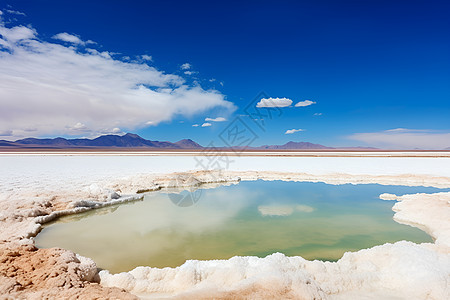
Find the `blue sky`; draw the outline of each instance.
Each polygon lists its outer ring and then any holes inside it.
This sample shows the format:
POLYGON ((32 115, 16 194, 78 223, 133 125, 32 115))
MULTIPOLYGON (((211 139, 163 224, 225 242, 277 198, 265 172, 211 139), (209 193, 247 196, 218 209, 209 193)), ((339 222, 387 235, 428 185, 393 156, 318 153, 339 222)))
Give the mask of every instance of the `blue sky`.
MULTIPOLYGON (((50 43, 68 48, 78 46, 73 54, 98 56, 107 52, 111 60, 134 63, 127 79, 132 84, 139 83, 142 78, 132 78, 137 63, 156 68, 159 77, 173 76, 177 78, 162 78, 158 88, 179 87, 178 96, 156 95, 155 101, 167 101, 170 105, 161 108, 157 105, 142 106, 141 102, 153 95, 154 81, 142 81, 146 90, 121 104, 120 97, 111 104, 116 110, 102 109, 105 115, 97 116, 95 112, 83 113, 83 109, 101 98, 107 103, 106 92, 98 95, 89 94, 89 104, 74 106, 52 103, 40 110, 29 108, 28 102, 39 103, 30 92, 13 101, 24 103, 26 114, 6 100, 9 92, 34 89, 25 82, 36 81, 32 86, 40 86, 36 93, 42 94, 40 78, 27 73, 26 62, 31 54, 18 55, 17 44, 3 51, 0 60, 4 79, 14 73, 14 85, 0 84, 0 103, 3 107, 4 124, 0 124, 0 139, 14 139, 23 136, 90 136, 113 132, 135 132, 148 139, 175 141, 184 138, 190 138, 204 145, 212 141, 221 145, 219 135, 238 115, 245 115, 244 109, 263 91, 270 97, 292 99, 292 106, 280 108, 281 115, 267 121, 263 131, 247 118, 248 125, 258 136, 253 145, 282 144, 288 141, 307 141, 332 146, 354 146, 359 145, 389 148, 450 148, 450 1, 244 1, 129 1, 10 1, 0 7, 3 28, 26 26, 35 32, 26 38, 39 41, 38 48, 50 43), (205 123, 205 118, 225 117, 228 121, 211 123, 210 127, 192 126, 205 123), (56 38, 57 33, 65 33, 79 38, 82 44, 56 38), (128 111, 118 126, 107 121, 121 114, 124 105, 128 111), (298 101, 311 100, 314 104, 303 107, 293 107, 298 101), (24 62, 23 70, 15 67, 19 59, 24 62), (292 129, 303 129, 290 135, 284 132, 292 129), (145 109, 149 109, 148 125, 145 121, 145 109), (55 120, 36 128, 32 125, 55 120), (134 103, 138 103, 135 113, 131 109, 134 103), (28 124, 21 129, 16 124, 28 124), (27 79, 17 83, 20 76, 27 79), (158 110, 166 112, 158 116, 158 110), (63 112, 54 108, 60 106, 63 112)), ((93 84, 89 91, 95 91, 94 79, 83 84, 83 77, 72 79, 66 64, 45 71, 49 63, 42 57, 33 62, 37 71, 41 62, 43 73, 54 74, 60 70, 65 74, 54 78, 64 78, 64 91, 60 87, 56 99, 64 98, 63 92, 74 93, 74 88, 93 84)), ((124 64, 111 82, 120 87, 120 72, 131 69, 124 64)), ((59 57, 56 53, 67 50, 56 48, 46 53, 50 57, 59 57)), ((130 90, 117 88, 114 95, 127 94, 130 90)), ((109 69, 106 62, 99 62, 98 70, 109 69)), ((79 99, 72 94, 66 98, 75 103, 79 99)), ((84 90, 75 94, 79 97, 87 94, 84 90)), ((152 75, 141 70, 144 78, 152 75)), ((111 77, 102 73, 94 76, 111 77)))

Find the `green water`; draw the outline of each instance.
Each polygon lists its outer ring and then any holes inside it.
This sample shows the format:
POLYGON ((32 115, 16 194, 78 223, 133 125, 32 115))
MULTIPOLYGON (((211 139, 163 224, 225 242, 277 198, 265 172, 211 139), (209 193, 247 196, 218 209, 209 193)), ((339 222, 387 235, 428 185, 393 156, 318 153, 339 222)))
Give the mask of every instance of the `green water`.
POLYGON ((128 271, 138 266, 169 267, 179 266, 189 259, 207 260, 216 259, 227 259, 235 255, 246 256, 250 255, 263 257, 274 252, 281 252, 289 256, 300 255, 308 259, 337 260, 347 251, 354 251, 389 242, 407 240, 419 243, 433 241, 430 237, 419 229, 396 223, 392 218, 394 201, 384 201, 377 198, 383 192, 401 194, 423 192, 429 193, 441 191, 435 188, 370 185, 331 185, 320 183, 271 182, 256 181, 201 191, 201 196, 195 204, 187 207, 176 205, 179 201, 163 192, 151 193, 142 201, 101 209, 63 218, 45 227, 36 239, 37 246, 42 248, 61 247, 94 259, 99 267, 115 272, 128 271))

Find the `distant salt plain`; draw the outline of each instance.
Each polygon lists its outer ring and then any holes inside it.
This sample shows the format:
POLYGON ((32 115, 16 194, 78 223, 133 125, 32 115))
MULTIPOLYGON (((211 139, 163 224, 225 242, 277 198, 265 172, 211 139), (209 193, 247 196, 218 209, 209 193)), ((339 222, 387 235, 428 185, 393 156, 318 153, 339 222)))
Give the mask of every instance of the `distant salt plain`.
MULTIPOLYGON (((139 174, 181 172, 195 170, 204 170, 207 164, 198 162, 206 161, 205 156, 155 155, 132 155, 128 153, 116 154, 83 154, 71 153, 27 154, 0 153, 0 187, 7 190, 12 187, 21 188, 30 187, 37 188, 49 185, 59 185, 64 186, 64 182, 79 183, 85 185, 87 181, 139 174)), ((334 174, 338 173, 353 175, 397 175, 408 174, 450 177, 450 154, 446 157, 370 157, 373 153, 368 153, 369 157, 272 157, 226 156, 227 162, 220 163, 220 168, 232 171, 262 171, 285 172, 297 172, 318 175, 334 174)), ((218 165, 210 165, 211 170, 218 165)))

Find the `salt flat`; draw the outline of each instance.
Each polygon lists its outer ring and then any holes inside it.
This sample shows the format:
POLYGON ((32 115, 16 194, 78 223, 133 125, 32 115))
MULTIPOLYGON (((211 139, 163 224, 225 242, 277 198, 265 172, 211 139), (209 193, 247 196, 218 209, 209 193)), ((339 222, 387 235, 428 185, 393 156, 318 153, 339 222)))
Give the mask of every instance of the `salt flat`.
MULTIPOLYGON (((170 185, 176 175, 184 185, 245 180, 321 181, 334 184, 353 183, 370 183, 432 186, 450 189, 450 158, 438 153, 424 157, 407 155, 394 157, 371 157, 362 152, 359 157, 322 156, 318 157, 292 156, 218 156, 219 160, 211 160, 201 155, 143 155, 90 153, 86 154, 72 153, 14 153, 0 154, 0 176, 1 246, 12 249, 33 245, 33 236, 38 233, 42 224, 62 214, 74 213, 110 204, 139 199, 138 190, 156 190, 170 185), (223 170, 213 172, 217 167, 223 170)), ((450 193, 438 193, 404 196, 386 195, 382 198, 400 201, 394 206, 395 220, 424 229, 435 238, 436 243, 416 244, 409 242, 398 242, 346 254, 336 263, 311 262, 299 257, 287 257, 281 254, 274 254, 265 258, 237 257, 223 261, 188 261, 182 266, 172 269, 157 269, 143 266, 127 273, 111 274, 107 271, 99 272, 101 288, 118 287, 141 297, 221 298, 238 296, 254 298, 269 297, 292 297, 302 299, 319 299, 370 296, 377 298, 444 299, 450 296, 448 281, 450 277, 450 193)), ((48 286, 43 290, 14 289, 21 283, 12 277, 8 279, 11 284, 0 286, 3 292, 17 296, 27 293, 51 296, 62 291, 57 287, 48 286)), ((95 277, 95 264, 88 259, 76 259, 70 263, 90 276, 70 275, 80 282, 79 290, 84 290, 95 277)), ((71 294, 77 289, 64 291, 71 294)), ((40 255, 41 249, 32 255, 40 255)))

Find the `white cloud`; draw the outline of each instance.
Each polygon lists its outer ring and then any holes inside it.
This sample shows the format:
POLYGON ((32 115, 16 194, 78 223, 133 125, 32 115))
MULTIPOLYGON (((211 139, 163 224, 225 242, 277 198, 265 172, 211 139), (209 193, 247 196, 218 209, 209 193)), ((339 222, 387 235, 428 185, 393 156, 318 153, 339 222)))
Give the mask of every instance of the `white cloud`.
POLYGON ((296 104, 295 103, 295 107, 304 107, 309 106, 313 104, 316 104, 316 102, 309 100, 303 100, 305 101, 301 101, 296 104))
POLYGON ((185 63, 180 66, 180 67, 182 70, 186 70, 191 69, 192 65, 189 63, 185 63))
POLYGON ((293 101, 291 99, 285 98, 263 98, 257 103, 256 107, 260 108, 267 107, 287 107, 291 105, 293 101))
POLYGON ((450 146, 450 132, 439 132, 428 130, 418 130, 402 128, 397 128, 379 132, 363 133, 358 133, 348 136, 349 139, 360 141, 365 143, 370 146, 387 149, 413 149, 417 148, 422 149, 444 149, 450 146))
POLYGON ((195 73, 192 71, 185 71, 184 74, 189 75, 191 75, 195 73))
POLYGON ((77 123, 73 126, 72 127, 68 127, 68 128, 73 130, 75 131, 79 131, 83 132, 90 131, 90 129, 84 124, 79 122, 77 123))
POLYGON ((144 60, 148 61, 152 61, 153 60, 152 56, 146 55, 141 55, 141 58, 144 60))
POLYGON ((39 40, 35 29, 22 26, 8 28, 0 22, 0 117, 0 131, 12 131, 15 137, 28 136, 25 128, 36 128, 35 136, 74 134, 73 125, 79 123, 90 129, 92 135, 104 132, 112 132, 115 127, 130 130, 145 126, 148 120, 152 120, 155 124, 180 116, 191 117, 196 114, 204 113, 214 108, 220 107, 232 112, 235 108, 233 103, 226 101, 224 95, 215 90, 205 90, 199 85, 188 86, 182 77, 165 73, 140 62, 126 62, 112 58, 108 51, 100 52, 94 49, 77 49, 73 47, 39 40))
POLYGON ((292 134, 298 132, 304 131, 304 129, 290 129, 292 130, 288 130, 284 133, 287 134, 292 134))
POLYGON ((222 122, 227 121, 227 119, 223 117, 219 117, 215 118, 205 118, 205 121, 210 122, 222 122))
POLYGON ((323 114, 321 113, 314 113, 314 116, 321 116, 323 114))
POLYGON ((193 124, 192 127, 198 127, 200 125, 198 124, 193 124))
POLYGON ((86 43, 77 36, 65 32, 61 33, 58 33, 51 38, 78 45, 83 45, 86 43))
POLYGON ((212 126, 212 124, 207 122, 204 123, 200 126, 203 127, 208 127, 212 126))
POLYGON ((36 35, 36 31, 34 29, 23 26, 18 26, 11 28, 7 28, 3 26, 4 25, 0 23, 0 35, 4 38, 0 38, 0 47, 6 48, 11 50, 12 45, 13 45, 18 42, 24 40, 29 40, 34 39, 36 35))

